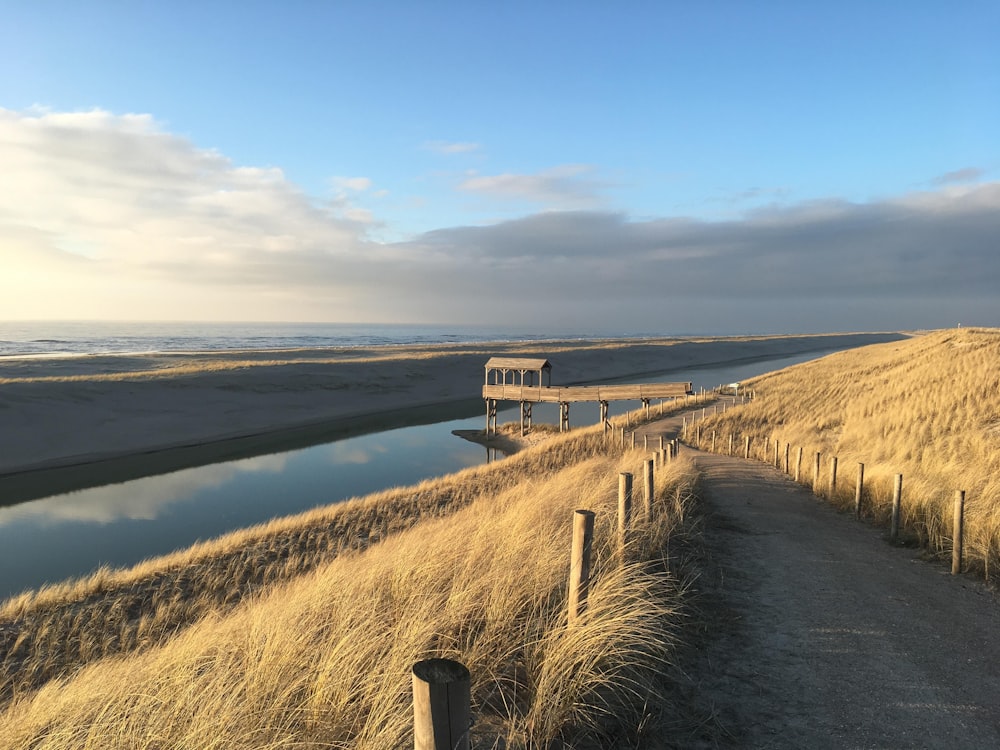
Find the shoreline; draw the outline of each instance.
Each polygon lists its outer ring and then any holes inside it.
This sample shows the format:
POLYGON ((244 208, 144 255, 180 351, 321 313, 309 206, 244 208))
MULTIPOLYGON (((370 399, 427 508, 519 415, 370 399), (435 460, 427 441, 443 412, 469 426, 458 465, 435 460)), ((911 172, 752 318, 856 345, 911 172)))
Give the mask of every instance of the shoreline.
POLYGON ((355 435, 476 415, 480 409, 484 361, 494 354, 545 356, 553 362, 554 382, 564 385, 629 378, 731 362, 772 359, 803 352, 848 348, 907 338, 903 333, 856 333, 697 339, 644 339, 477 344, 400 345, 332 350, 268 350, 188 355, 125 355, 0 361, 0 495, 3 506, 67 491, 260 454, 288 450, 355 435))

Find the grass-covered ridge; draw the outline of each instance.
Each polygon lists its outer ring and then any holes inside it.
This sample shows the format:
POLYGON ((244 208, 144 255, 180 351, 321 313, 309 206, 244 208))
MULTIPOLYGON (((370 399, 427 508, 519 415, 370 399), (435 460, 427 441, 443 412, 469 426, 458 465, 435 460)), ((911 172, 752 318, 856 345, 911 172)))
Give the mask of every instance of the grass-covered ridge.
POLYGON ((680 584, 665 560, 670 539, 685 529, 691 486, 691 468, 680 461, 659 474, 656 522, 637 531, 624 568, 615 549, 618 471, 640 472, 642 452, 623 452, 597 428, 572 432, 495 464, 250 529, 138 567, 16 598, 0 608, 5 697, 0 729, 6 748, 178 747, 188 748, 401 747, 410 742, 409 668, 415 660, 432 656, 456 657, 472 670, 477 746, 544 747, 557 738, 575 746, 658 730, 670 717, 665 681, 679 619, 680 584), (565 615, 572 510, 587 507, 597 512, 595 581, 584 625, 567 630, 565 615))
POLYGON ((805 449, 802 480, 812 482, 814 452, 822 452, 820 489, 826 494, 830 456, 839 458, 838 490, 832 500, 843 506, 853 505, 857 462, 865 463, 865 513, 879 523, 888 522, 894 475, 903 474, 902 521, 907 531, 933 551, 950 551, 953 498, 956 490, 966 490, 965 546, 968 566, 992 576, 1000 563, 1000 329, 969 328, 939 331, 901 341, 845 351, 757 378, 746 384, 756 392, 756 399, 743 407, 704 422, 703 444, 714 429, 720 437, 719 450, 728 448, 728 434, 736 433, 742 449, 742 435, 753 435, 757 447, 777 441, 805 449))

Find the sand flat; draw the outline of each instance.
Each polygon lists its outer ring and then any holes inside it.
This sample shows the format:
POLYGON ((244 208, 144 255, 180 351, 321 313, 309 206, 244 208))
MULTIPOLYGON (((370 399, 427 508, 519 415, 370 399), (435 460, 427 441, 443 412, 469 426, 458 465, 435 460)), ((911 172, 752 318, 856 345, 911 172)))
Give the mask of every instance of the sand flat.
MULTIPOLYGON (((58 358, 7 358, 0 360, 0 475, 80 465, 183 448, 191 450, 229 440, 279 435, 284 432, 345 427, 365 421, 369 430, 404 424, 417 408, 430 415, 436 409, 459 404, 470 414, 480 399, 486 361, 491 355, 547 356, 553 364, 553 384, 567 385, 621 377, 642 381, 643 375, 705 365, 791 355, 801 352, 866 345, 902 337, 896 333, 806 335, 707 339, 640 339, 293 350, 86 356, 58 358)), ((193 454, 186 463, 198 463, 193 454)))

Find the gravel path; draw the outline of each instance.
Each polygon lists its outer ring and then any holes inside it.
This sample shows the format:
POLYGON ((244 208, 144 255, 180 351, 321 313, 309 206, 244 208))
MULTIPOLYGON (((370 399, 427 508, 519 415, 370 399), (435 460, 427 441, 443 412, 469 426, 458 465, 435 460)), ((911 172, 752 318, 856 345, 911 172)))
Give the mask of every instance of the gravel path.
MULTIPOLYGON (((785 748, 1000 748, 1000 608, 995 595, 976 579, 950 576, 950 568, 920 560, 918 551, 888 545, 882 531, 835 510, 771 466, 725 456, 691 452, 703 476, 709 569, 698 583, 707 624, 703 642, 689 669, 696 714, 711 717, 712 728, 694 747, 785 748)), ((645 429, 652 435, 675 433, 675 420, 664 420, 645 429)))

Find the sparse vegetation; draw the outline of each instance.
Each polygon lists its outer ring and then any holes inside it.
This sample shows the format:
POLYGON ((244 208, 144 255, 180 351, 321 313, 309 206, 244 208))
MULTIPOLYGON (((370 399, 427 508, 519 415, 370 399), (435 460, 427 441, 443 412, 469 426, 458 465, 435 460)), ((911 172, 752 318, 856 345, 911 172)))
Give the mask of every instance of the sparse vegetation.
POLYGON ((638 529, 623 567, 615 554, 618 471, 639 471, 641 453, 617 449, 596 427, 559 436, 497 464, 474 468, 411 488, 393 490, 243 531, 125 571, 102 571, 87 579, 16 597, 0 607, 4 709, 0 716, 0 734, 9 748, 182 748, 403 747, 410 741, 409 668, 417 659, 443 655, 464 661, 472 670, 477 747, 548 747, 556 740, 581 748, 656 731, 670 721, 668 669, 680 620, 680 581, 665 552, 686 527, 692 486, 691 466, 679 461, 658 474, 658 513, 653 524, 638 529), (573 630, 565 627, 570 519, 575 507, 596 510, 595 578, 585 622, 573 630))
POLYGON ((935 553, 950 553, 953 496, 957 489, 967 491, 965 539, 967 565, 990 578, 1000 563, 1000 329, 968 329, 942 330, 902 341, 849 350, 757 378, 746 384, 756 392, 755 401, 704 422, 701 442, 706 446, 714 429, 721 436, 717 450, 728 449, 728 434, 753 435, 758 458, 770 459, 774 439, 805 450, 802 481, 812 482, 814 454, 822 453, 820 491, 828 496, 829 457, 839 457, 838 486, 831 500, 842 507, 853 507, 856 464, 865 463, 865 514, 877 523, 888 524, 894 475, 903 474, 902 523, 912 539, 935 553))

